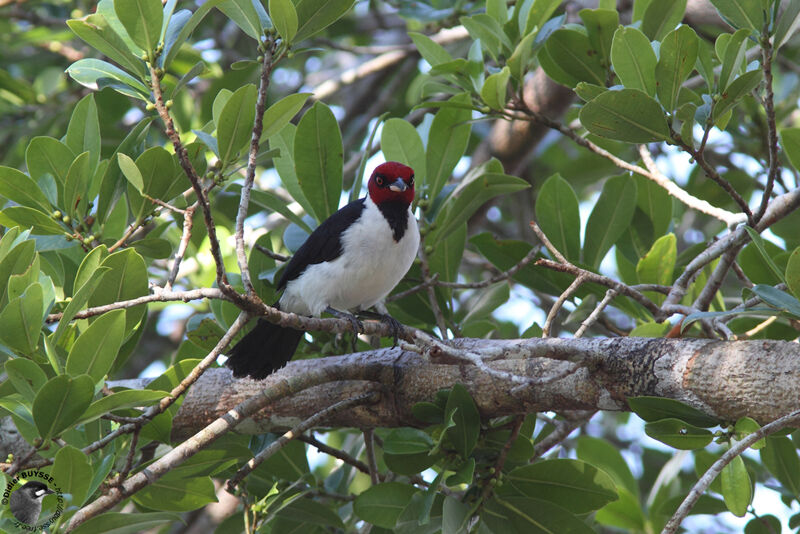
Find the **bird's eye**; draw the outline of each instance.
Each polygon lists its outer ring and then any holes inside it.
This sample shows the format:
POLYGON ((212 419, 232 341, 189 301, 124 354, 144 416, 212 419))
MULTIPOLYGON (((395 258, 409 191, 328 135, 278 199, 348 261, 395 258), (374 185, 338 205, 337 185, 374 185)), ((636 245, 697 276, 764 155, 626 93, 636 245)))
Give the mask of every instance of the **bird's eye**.
POLYGON ((413 186, 414 184, 414 175, 412 174, 409 179, 408 184, 409 186, 413 186))
POLYGON ((384 186, 384 182, 385 182, 384 178, 381 176, 377 176, 376 179, 376 184, 381 187, 384 186))

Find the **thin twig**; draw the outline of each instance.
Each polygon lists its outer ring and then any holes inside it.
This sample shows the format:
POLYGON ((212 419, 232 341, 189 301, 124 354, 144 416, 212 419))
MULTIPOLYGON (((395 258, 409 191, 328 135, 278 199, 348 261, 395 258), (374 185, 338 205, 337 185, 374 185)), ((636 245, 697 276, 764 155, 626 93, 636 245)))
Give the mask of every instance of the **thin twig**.
POLYGON ((376 391, 372 391, 337 402, 303 421, 279 437, 238 470, 235 475, 227 481, 226 488, 228 492, 234 493, 236 488, 241 481, 265 460, 277 452, 292 440, 300 436, 304 432, 314 426, 321 420, 335 413, 360 404, 376 399, 380 394, 376 391))
POLYGON ((772 62, 773 58, 773 49, 770 37, 769 22, 767 21, 762 31, 760 42, 762 53, 762 67, 765 83, 765 93, 763 104, 767 121, 768 133, 768 144, 769 164, 766 185, 759 208, 754 216, 754 221, 758 222, 763 217, 769 203, 775 181, 779 174, 778 145, 778 140, 774 102, 772 62))
POLYGON ((575 278, 568 288, 561 294, 550 309, 542 329, 542 337, 550 337, 550 333, 552 326, 554 320, 563 305, 582 284, 586 282, 586 278, 584 275, 580 275, 575 278))
POLYGON ((552 243, 534 220, 529 223, 532 230, 533 230, 539 240, 544 244, 547 249, 560 263, 565 264, 571 264, 552 243))
POLYGON ((532 462, 539 458, 552 448, 566 439, 573 431, 581 426, 589 420, 594 415, 595 411, 587 411, 585 415, 576 419, 559 421, 558 419, 554 421, 556 428, 549 434, 540 441, 534 445, 534 454, 530 461, 532 462))
POLYGON ((369 466, 365 463, 357 459, 351 455, 345 452, 330 446, 319 440, 313 436, 300 435, 297 439, 315 447, 321 452, 338 459, 366 474, 369 474, 369 466))
POLYGON ((428 260, 425 252, 422 248, 419 254, 421 261, 421 270, 429 301, 442 337, 444 339, 448 339, 447 327, 445 319, 436 296, 435 290, 430 282, 431 278, 428 260))
POLYGON ((595 308, 592 312, 582 323, 574 335, 575 338, 581 338, 584 334, 593 323, 597 321, 603 311, 617 295, 617 292, 613 289, 608 289, 603 299, 595 308))
POLYGON ((268 257, 274 259, 278 261, 284 262, 288 261, 291 257, 285 255, 274 252, 263 246, 256 243, 253 248, 257 250, 268 257))
POLYGON ((170 273, 164 286, 165 290, 170 291, 178 275, 182 261, 186 253, 191 237, 193 225, 193 215, 198 204, 196 201, 193 205, 186 208, 183 213, 183 227, 182 236, 173 263, 170 273))
POLYGON ((369 473, 372 485, 377 485, 380 481, 380 475, 378 469, 377 461, 374 444, 374 430, 370 428, 363 431, 365 446, 365 452, 367 460, 367 464, 369 467, 369 473))

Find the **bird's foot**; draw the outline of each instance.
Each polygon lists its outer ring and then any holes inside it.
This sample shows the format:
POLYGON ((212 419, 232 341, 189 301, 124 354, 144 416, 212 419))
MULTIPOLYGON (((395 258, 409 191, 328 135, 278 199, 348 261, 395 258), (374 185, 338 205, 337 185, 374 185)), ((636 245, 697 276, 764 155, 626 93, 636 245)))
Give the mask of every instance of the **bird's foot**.
POLYGON ((390 315, 386 313, 377 313, 369 311, 363 311, 359 313, 365 317, 376 318, 390 326, 392 331, 393 343, 392 348, 397 346, 400 335, 403 331, 403 327, 401 323, 390 315))
POLYGON ((354 334, 352 340, 352 351, 356 353, 358 334, 364 329, 363 323, 355 316, 349 313, 340 311, 328 306, 326 312, 338 318, 348 320, 351 324, 354 334))

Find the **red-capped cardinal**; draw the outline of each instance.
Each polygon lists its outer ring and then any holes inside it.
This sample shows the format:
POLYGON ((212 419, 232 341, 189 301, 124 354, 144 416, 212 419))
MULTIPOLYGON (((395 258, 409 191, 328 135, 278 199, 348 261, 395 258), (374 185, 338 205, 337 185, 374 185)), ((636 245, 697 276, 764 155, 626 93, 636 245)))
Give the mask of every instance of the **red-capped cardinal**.
MULTIPOLYGON (((283 293, 276 305, 282 311, 317 317, 324 311, 350 319, 356 325, 358 321, 346 310, 365 310, 383 300, 406 274, 417 254, 420 239, 417 222, 410 207, 414 197, 414 172, 410 167, 396 162, 386 162, 376 168, 369 179, 367 196, 347 204, 320 224, 291 258, 278 284, 283 293)), ((260 380, 282 367, 291 359, 303 335, 303 331, 279 326, 260 319, 255 327, 231 350, 227 363, 236 377, 249 376, 260 380)), ((395 320, 385 316, 391 323, 395 320)))

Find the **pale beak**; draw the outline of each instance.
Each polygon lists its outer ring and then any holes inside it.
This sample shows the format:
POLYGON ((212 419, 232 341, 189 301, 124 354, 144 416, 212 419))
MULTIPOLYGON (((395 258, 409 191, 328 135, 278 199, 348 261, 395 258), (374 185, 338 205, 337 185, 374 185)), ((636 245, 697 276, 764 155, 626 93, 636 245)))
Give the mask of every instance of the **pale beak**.
POLYGON ((402 178, 399 178, 389 185, 389 189, 394 192, 402 192, 407 190, 408 186, 402 178))

